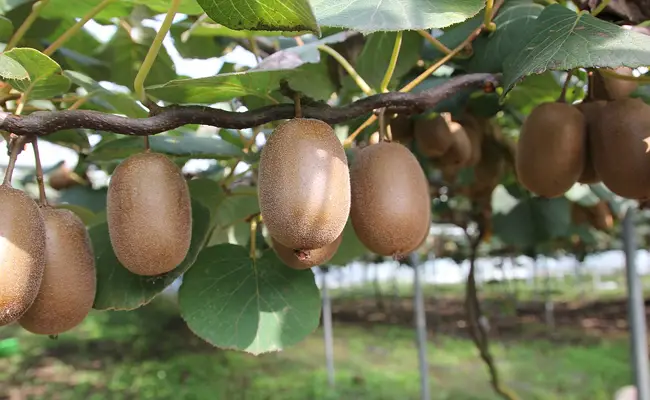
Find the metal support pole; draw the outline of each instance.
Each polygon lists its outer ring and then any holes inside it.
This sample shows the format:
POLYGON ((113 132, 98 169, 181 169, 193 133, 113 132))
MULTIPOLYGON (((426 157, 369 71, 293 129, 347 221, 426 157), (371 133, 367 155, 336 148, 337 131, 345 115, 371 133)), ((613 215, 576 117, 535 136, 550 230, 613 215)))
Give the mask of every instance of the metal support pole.
POLYGON ((637 250, 633 223, 634 211, 631 206, 627 211, 623 221, 623 236, 624 250, 626 262, 626 274, 628 294, 628 307, 629 327, 631 339, 631 357, 633 364, 634 378, 639 400, 650 400, 650 370, 648 361, 646 327, 645 304, 640 281, 637 271, 636 262, 636 254, 637 250))
POLYGON ((330 387, 335 387, 335 381, 334 358, 333 341, 333 328, 332 323, 331 300, 328 292, 327 283, 328 268, 321 268, 322 276, 321 288, 323 321, 325 354, 328 383, 330 387))
POLYGON ((414 273, 414 305, 416 332, 418 353, 421 391, 421 400, 430 400, 429 377, 427 354, 427 333, 424 300, 420 276, 420 266, 417 254, 412 253, 410 259, 414 273))

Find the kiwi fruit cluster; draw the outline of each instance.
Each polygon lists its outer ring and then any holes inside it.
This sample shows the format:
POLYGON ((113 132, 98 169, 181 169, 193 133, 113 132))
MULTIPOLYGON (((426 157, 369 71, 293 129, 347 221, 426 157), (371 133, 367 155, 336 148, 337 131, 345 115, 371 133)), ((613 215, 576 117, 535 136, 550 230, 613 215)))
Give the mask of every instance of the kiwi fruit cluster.
MULTIPOLYGON (((636 87, 636 83, 604 76, 597 88, 601 94, 594 96, 596 87, 590 85, 590 95, 580 103, 570 104, 559 101, 540 104, 532 110, 521 127, 516 154, 516 171, 520 183, 530 191, 542 197, 550 198, 563 196, 575 183, 593 184, 601 182, 614 193, 624 198, 643 200, 650 198, 650 162, 647 155, 648 143, 644 143, 650 134, 650 106, 638 98, 628 97, 636 87)), ((625 69, 616 72, 625 74, 625 69)))
POLYGON ((88 231, 80 218, 70 210, 54 208, 45 202, 38 204, 24 192, 12 187, 9 178, 0 187, 0 234, 2 238, 0 246, 0 327, 16 322, 26 330, 35 334, 58 335, 79 325, 91 310, 96 292, 95 258, 88 231))
POLYGON ((364 147, 354 149, 354 161, 350 162, 341 143, 331 126, 320 120, 305 118, 295 118, 283 122, 275 128, 261 151, 258 179, 258 195, 261 215, 270 237, 271 246, 281 261, 293 269, 304 269, 326 264, 336 253, 343 239, 343 230, 349 218, 357 237, 369 250, 381 255, 399 258, 416 249, 427 238, 430 222, 430 201, 427 180, 415 156, 403 144, 379 139, 364 147))

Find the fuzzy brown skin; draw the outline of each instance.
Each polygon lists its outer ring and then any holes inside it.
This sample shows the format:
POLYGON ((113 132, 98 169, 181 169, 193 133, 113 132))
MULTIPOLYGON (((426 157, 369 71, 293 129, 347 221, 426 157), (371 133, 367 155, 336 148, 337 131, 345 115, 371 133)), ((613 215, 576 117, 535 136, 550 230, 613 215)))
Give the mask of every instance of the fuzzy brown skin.
POLYGON ((318 120, 297 118, 285 122, 279 125, 270 136, 262 150, 259 165, 258 187, 260 210, 269 233, 276 241, 289 248, 300 250, 312 250, 321 248, 333 242, 342 232, 349 215, 350 205, 350 179, 347 158, 343 147, 333 130, 328 124, 318 120))
POLYGON ((431 221, 431 200, 428 183, 424 173, 416 158, 406 147, 397 143, 383 142, 363 148, 359 151, 351 170, 352 192, 352 205, 350 215, 353 228, 359 239, 369 250, 383 256, 401 257, 418 248, 428 234, 431 221))
MULTIPOLYGON (((639 83, 635 81, 631 81, 608 76, 603 74, 602 76, 604 85, 606 89, 610 99, 615 100, 626 98, 639 87, 639 83)), ((607 69, 620 75, 633 76, 633 69, 628 67, 620 67, 612 69, 607 69)))
POLYGON ((38 206, 28 195, 21 191, 5 185, 0 185, 0 326, 4 326, 14 322, 24 314, 34 301, 38 293, 44 272, 46 257, 45 223, 38 206))
POLYGON ((448 151, 454 142, 453 136, 449 126, 450 120, 442 115, 439 115, 434 118, 424 118, 416 119, 414 123, 414 135, 416 146, 421 154, 428 157, 440 157, 448 151))
POLYGON ((272 246, 278 258, 288 266, 294 269, 302 270, 325 264, 332 258, 338 249, 342 240, 343 234, 341 234, 335 241, 321 248, 312 250, 301 250, 297 251, 284 246, 272 238, 272 246))
POLYGON ((192 232, 191 200, 188 187, 180 169, 163 154, 153 153, 140 153, 127 158, 116 168, 110 181, 107 197, 107 220, 112 247, 120 263, 135 275, 154 276, 169 272, 175 268, 185 259, 190 247, 192 232))
POLYGON ((515 164, 518 178, 521 184, 533 193, 546 198, 552 198, 561 196, 577 182, 581 175, 585 164, 587 127, 584 115, 576 108, 569 104, 557 102, 549 102, 537 106, 526 119, 521 128, 517 148, 515 164))
POLYGON ((450 122, 449 127, 452 140, 452 144, 444 154, 438 159, 438 164, 449 167, 463 167, 468 165, 472 157, 472 144, 468 135, 463 127, 458 122, 450 122))
POLYGON ((96 275, 94 254, 90 238, 85 225, 78 216, 69 210, 44 207, 41 211, 45 220, 46 234, 46 266, 40 289, 36 298, 29 309, 18 321, 23 328, 35 334, 56 335, 67 331, 80 324, 91 310, 96 292, 96 275))
POLYGON ((650 198, 650 158, 647 150, 649 146, 646 140, 650 134, 650 106, 637 98, 627 98, 607 103, 594 121, 591 132, 591 150, 594 167, 603 184, 621 197, 644 200, 650 198))

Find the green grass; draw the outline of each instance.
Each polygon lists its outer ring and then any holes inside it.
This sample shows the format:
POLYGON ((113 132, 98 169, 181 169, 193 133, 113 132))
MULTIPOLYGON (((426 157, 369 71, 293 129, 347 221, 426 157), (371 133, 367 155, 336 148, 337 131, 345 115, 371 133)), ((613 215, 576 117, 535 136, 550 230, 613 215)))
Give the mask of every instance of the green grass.
MULTIPOLYGON (((135 312, 94 313, 77 329, 54 340, 25 333, 14 326, 0 329, 0 338, 18 337, 21 352, 0 359, 0 399, 16 389, 31 399, 98 399, 332 400, 336 399, 385 400, 419 400, 419 377, 413 330, 403 328, 377 325, 371 328, 335 325, 336 389, 328 391, 321 331, 315 332, 298 345, 281 352, 256 357, 236 352, 213 349, 191 334, 173 313, 173 306, 159 301, 135 312)), ((525 341, 493 344, 492 349, 505 382, 524 400, 609 400, 617 388, 629 382, 628 350, 626 342, 608 341, 582 346, 557 344, 547 341, 525 341)), ((486 369, 470 341, 446 336, 431 337, 428 349, 429 370, 432 398, 438 400, 486 400, 499 399, 491 392, 486 369)))

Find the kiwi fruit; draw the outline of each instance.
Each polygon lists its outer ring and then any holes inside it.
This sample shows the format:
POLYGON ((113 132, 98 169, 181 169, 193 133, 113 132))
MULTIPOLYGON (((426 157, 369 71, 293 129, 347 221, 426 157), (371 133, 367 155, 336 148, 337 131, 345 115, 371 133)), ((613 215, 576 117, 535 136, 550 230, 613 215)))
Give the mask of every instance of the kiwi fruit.
POLYGON ((583 170, 578 182, 585 184, 592 184, 599 183, 601 180, 597 173, 593 164, 591 145, 591 136, 590 132, 593 128, 592 127, 593 123, 597 118, 603 107, 606 103, 606 101, 601 100, 597 101, 586 101, 575 105, 575 107, 581 111, 585 117, 587 125, 587 129, 585 137, 585 162, 583 170))
POLYGON ((332 258, 338 249, 342 241, 343 233, 341 233, 335 241, 321 248, 312 250, 306 253, 299 250, 297 251, 287 247, 276 241, 271 237, 272 246, 276 254, 281 261, 291 268, 301 270, 325 264, 332 258))
POLYGON ((46 241, 44 220, 38 205, 24 192, 5 184, 0 186, 0 252, 0 327, 14 322, 24 314, 33 303, 39 291, 44 272, 46 261, 46 241))
POLYGON ((145 152, 130 156, 119 164, 114 171, 109 184, 107 196, 107 220, 111 244, 119 262, 132 273, 145 276, 154 276, 169 272, 175 268, 185 259, 190 247, 192 232, 191 200, 187 183, 179 167, 163 154, 151 152, 145 152))
POLYGON ((350 170, 352 186, 352 202, 350 212, 350 217, 353 228, 361 243, 369 250, 379 255, 401 258, 419 247, 428 234, 431 221, 431 200, 427 178, 415 156, 402 144, 384 141, 364 148, 360 150, 350 170))
POLYGON ((561 196, 575 184, 581 176, 585 163, 587 122, 585 117, 581 111, 569 104, 560 102, 547 102, 539 105, 533 109, 522 125, 516 151, 515 168, 520 183, 530 191, 542 197, 552 198, 561 196))
POLYGON ((95 261, 92 245, 86 227, 80 218, 71 210, 42 207, 41 211, 45 222, 46 240, 46 263, 41 286, 35 300, 27 311, 18 321, 21 326, 28 331, 36 334, 55 335, 68 331, 80 324, 91 310, 96 292, 96 282, 95 261))
POLYGON ((425 156, 434 158, 439 157, 446 153, 455 141, 448 125, 452 122, 449 113, 443 113, 431 118, 421 118, 414 121, 414 136, 416 145, 420 153, 425 156))
POLYGON ((458 121, 465 131, 471 144, 471 156, 467 163, 468 166, 475 166, 480 162, 482 154, 481 153, 484 136, 484 129, 477 117, 470 114, 466 114, 458 121))
MULTIPOLYGON (((284 122, 277 126, 262 149, 259 163, 258 186, 260 210, 269 235, 284 246, 294 250, 308 251, 322 248, 336 240, 343 230, 349 216, 351 199, 350 186, 350 174, 345 150, 330 125, 320 120, 304 118, 296 118, 284 122)), ((355 154, 360 154, 364 150, 360 150, 355 154)))
POLYGON ((591 151, 594 167, 603 184, 619 196, 630 199, 647 200, 650 196, 650 158, 647 153, 648 145, 646 140, 650 134, 650 106, 638 98, 626 98, 605 103, 590 128, 591 151))
POLYGON ((414 121, 410 117, 406 115, 402 115, 398 114, 397 116, 391 119, 389 123, 391 132, 391 141, 401 143, 407 145, 413 140, 414 134, 414 121))
POLYGON ((442 156, 438 158, 438 163, 441 165, 451 167, 463 167, 468 165, 472 157, 472 144, 465 130, 461 124, 453 121, 449 123, 449 129, 452 140, 451 146, 448 149, 442 156))
MULTIPOLYGON (((605 88, 607 91, 608 97, 612 100, 616 100, 626 98, 639 87, 639 82, 612 77, 604 74, 601 74, 605 88)), ((625 66, 612 69, 606 69, 620 75, 629 76, 633 76, 633 69, 625 66)))

